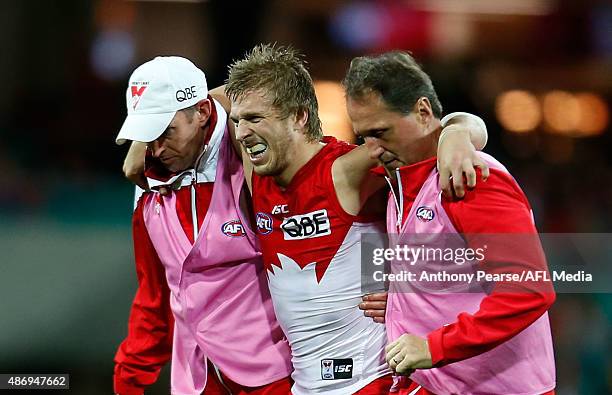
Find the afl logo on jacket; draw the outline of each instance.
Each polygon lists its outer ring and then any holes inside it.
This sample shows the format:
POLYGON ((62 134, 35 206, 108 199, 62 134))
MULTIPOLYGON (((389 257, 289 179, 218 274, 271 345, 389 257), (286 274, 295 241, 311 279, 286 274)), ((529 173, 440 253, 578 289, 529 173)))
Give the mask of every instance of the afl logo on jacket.
POLYGON ((433 209, 423 206, 417 208, 416 213, 417 218, 423 222, 428 222, 434 219, 434 215, 435 217, 433 209))
POLYGON ((246 236, 243 226, 239 220, 232 220, 227 222, 222 225, 222 231, 226 236, 233 237, 242 237, 246 236))

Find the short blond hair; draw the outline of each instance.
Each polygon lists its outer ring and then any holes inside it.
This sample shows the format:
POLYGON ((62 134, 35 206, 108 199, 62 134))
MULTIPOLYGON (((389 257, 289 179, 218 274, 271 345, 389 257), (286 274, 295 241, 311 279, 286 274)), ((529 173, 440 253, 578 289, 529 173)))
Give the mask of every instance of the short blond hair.
POLYGON ((312 79, 307 70, 302 55, 290 47, 278 46, 274 44, 259 44, 249 51, 243 59, 235 61, 229 66, 229 76, 226 82, 225 92, 230 100, 235 101, 244 95, 261 89, 272 100, 272 104, 279 113, 282 119, 298 114, 303 111, 307 113, 306 136, 309 141, 317 141, 321 139, 322 135, 321 123, 318 114, 318 104, 312 79))

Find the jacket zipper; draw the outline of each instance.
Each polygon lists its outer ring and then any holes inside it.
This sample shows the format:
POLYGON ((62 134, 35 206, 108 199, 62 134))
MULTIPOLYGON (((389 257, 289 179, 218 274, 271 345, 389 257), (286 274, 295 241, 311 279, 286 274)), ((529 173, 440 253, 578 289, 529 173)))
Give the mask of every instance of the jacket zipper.
POLYGON ((208 143, 204 147, 203 151, 198 158, 194 167, 191 171, 192 175, 191 187, 191 209, 193 229, 193 241, 194 245, 198 236, 198 223, 197 212, 196 203, 197 205, 196 196, 196 191, 197 177, 198 173, 197 170, 200 166, 200 163, 206 154, 208 150, 208 143))
POLYGON ((391 180, 388 176, 385 176, 386 181, 390 187, 394 201, 395 206, 397 215, 396 220, 396 229, 399 234, 401 232, 403 217, 403 189, 400 177, 399 169, 395 169, 396 175, 396 181, 398 185, 398 194, 396 194, 395 189, 391 180), (399 199, 397 198, 399 193, 399 199))
POLYGON ((195 245, 197 239, 198 233, 198 223, 196 203, 196 188, 195 188, 197 181, 197 173, 198 172, 194 171, 190 188, 191 190, 191 209, 193 229, 193 241, 195 245))
POLYGON ((230 389, 224 381, 218 368, 215 364, 211 362, 211 366, 212 365, 214 369, 218 379, 221 384, 225 389, 228 393, 228 395, 232 395, 231 389, 230 389))

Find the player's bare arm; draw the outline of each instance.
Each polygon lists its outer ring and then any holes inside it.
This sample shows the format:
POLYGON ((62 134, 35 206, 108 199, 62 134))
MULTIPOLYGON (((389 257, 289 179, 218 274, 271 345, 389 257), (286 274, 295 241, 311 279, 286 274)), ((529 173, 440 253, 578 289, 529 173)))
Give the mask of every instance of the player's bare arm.
POLYGON ((377 165, 377 160, 370 157, 365 146, 359 146, 336 160, 332 167, 332 174, 335 190, 340 203, 343 209, 348 213, 352 215, 358 215, 372 196, 384 186, 385 180, 381 177, 374 177, 369 174, 369 170, 377 165))
POLYGON ((227 113, 229 114, 231 110, 231 103, 228 97, 226 96, 225 91, 225 85, 221 85, 221 86, 215 88, 209 91, 209 95, 214 99, 220 103, 226 112, 227 113))
POLYGON ((452 113, 442 119, 443 130, 439 138, 437 155, 438 169, 440 174, 439 181, 440 186, 446 196, 451 197, 454 191, 455 196, 461 198, 465 195, 464 180, 468 188, 473 188, 476 184, 476 174, 475 167, 479 167, 482 172, 482 179, 486 180, 489 175, 488 167, 481 158, 476 155, 476 150, 482 150, 486 144, 488 135, 485 123, 478 117, 465 113, 452 113))
POLYGON ((225 92, 225 84, 208 91, 211 97, 220 103, 230 118, 228 125, 229 130, 232 142, 236 153, 241 157, 246 181, 249 191, 251 191, 252 175, 253 167, 248 159, 248 155, 244 152, 244 148, 236 138, 236 128, 239 120, 235 116, 231 114, 231 102, 225 92))
POLYGON ((147 147, 145 143, 134 141, 133 140, 124 160, 122 169, 125 177, 138 186, 145 190, 150 189, 147 180, 144 174, 145 156, 147 147))
MULTIPOLYGON (((230 122, 228 124, 230 134, 234 148, 236 152, 240 157, 244 159, 244 157, 241 144, 236 140, 235 126, 237 123, 235 119, 231 119, 231 102, 225 93, 225 85, 222 85, 209 91, 209 95, 214 99, 220 103, 230 118, 230 122)), ((252 168, 247 167, 243 159, 243 164, 245 167, 245 177, 246 175, 246 169, 252 170, 252 168)), ((249 190, 250 188, 250 173, 248 178, 249 190)))
POLYGON ((243 168, 245 179, 249 190, 252 194, 252 178, 253 166, 249 159, 249 157, 245 150, 244 146, 236 139, 236 128, 238 124, 239 120, 235 116, 230 114, 230 121, 228 125, 230 133, 235 150, 242 159, 243 168))
MULTIPOLYGON (((221 104, 224 109, 230 118, 231 118, 231 102, 225 93, 225 85, 222 85, 209 91, 210 96, 221 104)), ((245 158, 244 157, 241 144, 237 141, 236 137, 235 128, 236 123, 234 120, 230 119, 231 122, 228 123, 229 130, 233 145, 236 152, 241 158, 245 158)), ((248 179, 249 187, 250 189, 250 176, 248 179)), ((246 165, 244 169, 247 169, 246 165)))

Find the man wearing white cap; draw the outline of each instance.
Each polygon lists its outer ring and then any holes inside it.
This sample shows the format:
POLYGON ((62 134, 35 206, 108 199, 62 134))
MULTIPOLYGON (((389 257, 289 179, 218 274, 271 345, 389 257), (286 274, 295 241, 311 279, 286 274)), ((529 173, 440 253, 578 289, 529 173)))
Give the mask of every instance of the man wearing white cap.
POLYGON ((128 115, 117 137, 119 145, 128 140, 147 143, 146 174, 151 189, 138 196, 133 217, 134 247, 139 286, 131 311, 127 336, 120 346, 115 358, 114 391, 121 395, 142 394, 146 386, 155 382, 162 366, 172 357, 171 394, 288 394, 290 390, 290 349, 275 317, 258 249, 245 206, 244 177, 241 161, 233 148, 225 109, 209 95, 204 73, 188 60, 180 57, 158 57, 137 68, 131 76, 126 95, 128 115), (162 187, 171 192, 163 196, 156 191, 162 187))

